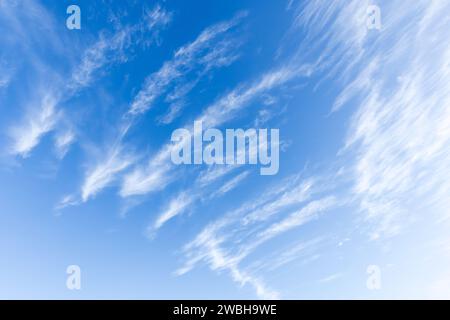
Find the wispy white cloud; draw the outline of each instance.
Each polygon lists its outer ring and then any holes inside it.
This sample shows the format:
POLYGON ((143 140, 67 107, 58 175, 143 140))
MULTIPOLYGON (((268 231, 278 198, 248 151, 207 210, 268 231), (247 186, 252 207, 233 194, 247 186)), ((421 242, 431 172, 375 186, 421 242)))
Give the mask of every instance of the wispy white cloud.
POLYGON ((230 165, 215 165, 211 166, 208 166, 208 168, 200 173, 197 179, 197 182, 202 186, 204 186, 212 183, 232 172, 232 171, 236 169, 236 166, 230 165))
MULTIPOLYGON (((297 78, 306 77, 310 75, 312 71, 312 66, 308 65, 290 65, 284 66, 266 73, 250 84, 240 86, 211 105, 195 120, 203 122, 203 128, 218 126, 238 116, 239 112, 245 109, 253 101, 262 94, 281 86, 291 80, 297 78)), ((176 147, 171 144, 165 144, 149 162, 147 166, 137 168, 126 177, 122 186, 121 195, 128 196, 148 193, 158 189, 150 183, 142 184, 134 191, 130 180, 152 182, 146 175, 151 172, 151 176, 157 175, 160 179, 154 182, 159 183, 163 177, 172 171, 170 164, 170 157, 172 149, 176 147), (161 172, 155 172, 159 167, 161 172), (165 162, 164 166, 159 165, 165 162)))
POLYGON ((264 240, 272 238, 289 230, 295 228, 304 224, 312 220, 317 218, 320 213, 330 209, 336 206, 337 200, 333 197, 327 197, 327 198, 316 200, 309 203, 303 208, 291 214, 286 218, 279 222, 275 223, 265 230, 258 235, 264 240))
POLYGON ((205 260, 213 271, 218 271, 227 270, 233 280, 241 286, 248 284, 254 288, 257 296, 262 299, 276 299, 280 298, 280 293, 270 288, 260 279, 241 269, 238 264, 239 260, 237 257, 227 254, 225 250, 220 245, 222 240, 218 238, 209 230, 204 230, 196 240, 190 244, 186 246, 185 251, 191 256, 191 260, 183 267, 177 270, 175 274, 179 276, 183 275, 191 269, 193 265, 201 260, 205 260), (195 255, 189 250, 195 250, 195 255))
POLYGON ((81 197, 84 202, 96 195, 101 190, 113 182, 117 174, 121 172, 131 165, 134 161, 133 156, 128 153, 122 152, 121 146, 114 146, 99 163, 88 170, 81 191, 81 197))
POLYGON ((161 226, 174 217, 182 213, 189 205, 193 201, 192 197, 185 193, 181 193, 181 194, 171 201, 166 209, 163 213, 159 215, 155 222, 150 231, 158 230, 161 226))
MULTIPOLYGON (((14 155, 28 156, 33 148, 37 146, 44 135, 54 130, 57 126, 57 120, 65 116, 60 109, 62 104, 69 100, 80 90, 87 87, 93 82, 95 74, 100 70, 114 63, 127 61, 127 56, 124 51, 129 48, 141 38, 147 35, 143 32, 156 33, 170 22, 170 14, 157 5, 154 10, 146 15, 145 26, 142 21, 136 25, 123 27, 111 35, 100 33, 99 39, 85 50, 80 64, 73 66, 72 72, 67 81, 56 81, 49 90, 58 94, 44 93, 39 107, 30 106, 26 111, 26 115, 19 126, 11 128, 12 146, 10 152, 14 155)), ((30 7, 22 11, 29 13, 24 17, 28 20, 20 23, 14 19, 7 19, 6 23, 12 34, 18 34, 24 38, 23 42, 28 44, 31 40, 27 34, 29 30, 25 28, 34 29, 34 25, 45 21, 43 28, 47 29, 46 38, 55 39, 51 43, 63 43, 60 37, 56 34, 52 16, 35 1, 30 1, 30 7)), ((35 70, 38 84, 43 78, 49 78, 49 73, 59 80, 65 78, 60 71, 54 70, 52 66, 47 66, 47 62, 33 54, 30 58, 33 64, 37 69, 35 70)), ((55 149, 62 151, 62 147, 66 148, 70 145, 67 134, 64 140, 61 136, 56 139, 55 149)), ((7 2, 5 10, 19 11, 19 7, 7 2)), ((71 135, 70 142, 72 143, 75 137, 71 135)), ((61 46, 55 45, 59 50, 61 46)), ((17 15, 21 15, 20 11, 17 15)))
POLYGON ((244 171, 223 184, 220 188, 211 195, 212 198, 214 198, 222 196, 237 187, 243 180, 247 178, 247 177, 250 173, 250 171, 244 171))
POLYGON ((64 158, 67 153, 68 152, 71 145, 75 140, 76 136, 73 130, 69 129, 57 134, 55 138, 55 150, 59 159, 60 159, 64 158))
POLYGON ((2 54, 14 57, 19 52, 23 54, 23 58, 38 58, 38 54, 34 51, 28 49, 33 46, 39 49, 46 47, 58 53, 64 52, 64 48, 62 38, 55 27, 57 24, 55 17, 42 5, 40 1, 30 0, 25 3, 13 0, 5 0, 0 2, 0 7, 2 11, 0 18, 0 26, 4 32, 0 36, 3 46, 2 54), (41 37, 44 32, 46 37, 41 37))
POLYGON ((173 14, 165 9, 161 5, 157 4, 150 10, 146 9, 142 23, 137 26, 143 36, 144 37, 140 37, 139 41, 144 41, 147 46, 155 42, 158 46, 161 41, 160 32, 171 23, 173 18, 173 14))
MULTIPOLYGON (((178 49, 171 60, 165 62, 161 69, 147 77, 143 86, 132 102, 129 113, 135 115, 143 113, 152 107, 156 99, 166 92, 169 87, 190 73, 194 71, 199 75, 205 74, 209 69, 231 64, 237 57, 235 50, 239 45, 239 42, 235 39, 227 37, 229 31, 239 24, 245 13, 240 13, 230 21, 222 22, 207 28, 192 42, 178 49)), ((187 85, 183 85, 177 89, 185 92, 180 93, 183 96, 192 89, 195 84, 191 82, 187 85)), ((180 92, 174 94, 179 96, 180 92)))
POLYGON ((27 97, 19 100, 21 105, 10 106, 15 108, 24 107, 24 116, 13 125, 9 126, 7 133, 11 139, 8 152, 14 156, 28 157, 44 136, 56 127, 58 121, 63 115, 58 109, 60 101, 60 88, 56 86, 48 87, 48 82, 58 83, 57 71, 47 67, 43 57, 40 52, 43 48, 57 54, 64 52, 64 39, 56 30, 56 23, 54 18, 39 1, 31 0, 25 3, 14 1, 1 1, 0 27, 3 31, 0 36, 2 44, 2 52, 0 63, 0 87, 8 85, 13 74, 25 65, 27 66, 27 75, 25 79, 29 78, 30 84, 25 80, 21 84, 24 90, 29 86, 33 89, 22 96, 27 97), (22 58, 17 60, 17 55, 22 58), (42 34, 47 35, 42 38, 42 34))
POLYGON ((255 81, 249 84, 239 86, 208 107, 202 115, 197 120, 202 122, 205 127, 211 127, 218 126, 234 118, 238 112, 242 110, 250 104, 255 99, 287 83, 292 80, 310 76, 313 70, 313 66, 293 63, 290 63, 274 69, 263 74, 255 81))
POLYGON ((304 202, 309 199, 314 191, 312 190, 313 184, 313 179, 310 179, 303 181, 298 185, 294 185, 292 189, 287 189, 283 188, 281 192, 276 193, 274 197, 269 197, 265 198, 266 202, 260 204, 252 209, 245 217, 243 221, 244 224, 248 224, 257 222, 262 221, 267 219, 271 216, 279 212, 281 209, 304 202))
POLYGON ((368 0, 358 1, 335 1, 332 3, 322 0, 319 1, 300 3, 294 16, 294 22, 289 32, 291 36, 298 37, 294 34, 301 31, 304 34, 297 49, 297 54, 299 58, 308 61, 312 60, 318 62, 318 69, 325 72, 321 75, 325 80, 332 76, 339 78, 348 78, 348 73, 342 71, 349 70, 360 62, 363 57, 362 54, 366 49, 364 46, 367 40, 366 38, 369 31, 366 26, 367 16, 367 7, 372 4, 368 0))
POLYGON ((16 126, 10 128, 9 134, 12 139, 12 144, 10 147, 10 153, 14 155, 19 155, 24 158, 29 156, 32 149, 39 144, 40 140, 45 134, 54 129, 60 115, 60 114, 57 110, 57 98, 50 94, 46 94, 42 99, 37 106, 30 106, 29 111, 22 123, 16 126))
POLYGON ((344 275, 341 273, 336 273, 332 274, 323 278, 319 279, 319 283, 323 283, 322 284, 331 282, 336 280, 342 277, 344 275))
MULTIPOLYGON (((287 47, 296 46, 295 54, 253 80, 242 83, 207 107, 196 119, 203 121, 204 127, 220 126, 239 117, 254 102, 261 98, 270 106, 275 102, 272 91, 303 77, 314 74, 319 84, 336 79, 340 89, 330 108, 331 117, 348 105, 353 112, 344 145, 338 156, 347 160, 344 184, 332 179, 304 178, 300 175, 291 176, 208 224, 183 250, 187 262, 176 273, 182 275, 203 262, 213 271, 226 270, 237 284, 252 286, 260 298, 277 298, 279 293, 269 288, 258 274, 262 269, 271 271, 293 261, 306 250, 316 247, 318 243, 312 240, 296 244, 271 262, 264 256, 259 271, 245 266, 249 257, 269 241, 314 221, 348 201, 357 204, 364 228, 368 228, 372 239, 395 235, 426 211, 432 214, 421 219, 442 221, 450 218, 449 208, 450 120, 449 102, 450 48, 447 29, 450 4, 445 1, 417 1, 413 3, 398 1, 380 1, 383 15, 383 30, 369 32, 366 26, 366 10, 371 1, 317 1, 299 3, 289 37, 301 30, 301 42, 291 41, 287 47)), ((237 59, 240 42, 232 31, 241 22, 242 14, 233 19, 207 28, 192 42, 181 48, 157 71, 150 75, 130 105, 127 115, 133 118, 149 110, 161 99, 170 106, 169 111, 157 119, 164 124, 172 123, 187 104, 186 98, 201 78, 214 68, 228 65, 237 59)), ((79 197, 72 195, 63 198, 57 209, 89 200, 120 177, 120 196, 125 198, 162 190, 180 173, 170 165, 171 144, 165 144, 142 164, 135 166, 135 157, 124 151, 122 138, 125 128, 106 155, 88 167, 79 197)), ((251 173, 246 171, 225 180, 238 167, 224 166, 204 169, 194 181, 197 185, 169 197, 167 204, 149 227, 150 232, 156 232, 169 221, 191 210, 198 200, 212 200, 239 186, 251 173)), ((96 43, 86 51, 80 69, 74 72, 69 85, 74 92, 91 84, 97 73, 112 62, 126 62, 125 49, 132 45, 135 34, 141 32, 143 25, 124 27, 113 35, 102 34, 96 43)), ((47 133, 54 130, 62 114, 57 107, 62 101, 59 96, 45 95, 38 108, 27 114, 23 123, 11 129, 12 144, 11 153, 26 157, 47 133)), ((146 24, 155 31, 149 36, 158 38, 158 25, 165 26, 170 20, 170 15, 158 6, 147 15, 146 24)), ((55 148, 63 155, 74 140, 73 131, 68 131, 56 136, 55 148)), ((265 109, 259 111, 259 124, 264 123, 269 116, 265 109)), ((318 280, 323 283, 338 279, 342 272, 318 280)), ((295 6, 294 2, 288 1, 289 10, 295 6)))
POLYGON ((156 231, 160 228, 168 221, 176 216, 184 213, 199 200, 204 203, 208 202, 225 194, 238 186, 250 173, 250 171, 244 171, 223 184, 219 189, 214 189, 214 183, 229 174, 240 166, 212 166, 205 170, 200 172, 193 187, 187 190, 181 192, 170 200, 170 202, 166 209, 160 214, 153 225, 148 228, 150 236, 153 237, 156 231))
POLYGON ((280 253, 276 253, 273 258, 267 258, 265 263, 265 267, 270 271, 274 270, 301 258, 303 262, 310 262, 315 260, 320 257, 319 251, 320 247, 324 242, 324 237, 318 237, 313 239, 305 241, 301 241, 297 243, 290 244, 288 249, 280 253))
POLYGON ((156 165, 145 168, 132 169, 134 170, 129 173, 126 173, 121 183, 120 196, 125 197, 140 195, 144 195, 150 192, 159 190, 164 189, 167 184, 171 182, 173 178, 169 173, 170 172, 169 165, 156 165))
POLYGON ((89 85, 93 80, 96 73, 105 67, 115 63, 125 62, 129 59, 126 50, 136 45, 141 43, 146 39, 147 43, 153 39, 157 38, 161 30, 167 27, 171 20, 171 13, 162 8, 160 5, 156 5, 152 10, 146 13, 138 24, 121 26, 113 34, 100 33, 98 40, 85 50, 81 63, 74 71, 68 84, 69 90, 76 91, 89 85))
MULTIPOLYGON (((298 185, 297 191, 290 194, 282 188, 265 195, 263 200, 245 203, 238 209, 207 225, 197 237, 185 247, 186 264, 178 270, 178 275, 187 272, 197 264, 203 262, 208 264, 212 270, 242 266, 244 258, 268 240, 320 217, 321 213, 333 209, 350 200, 358 203, 365 221, 369 226, 371 238, 394 235, 420 215, 423 209, 434 214, 432 219, 441 216, 448 217, 448 172, 445 168, 449 162, 450 138, 448 127, 450 122, 448 109, 449 91, 448 42, 426 35, 444 31, 443 17, 450 9, 445 2, 419 2, 407 8, 400 1, 387 4, 390 10, 383 10, 384 31, 392 30, 378 35, 370 34, 365 26, 366 10, 369 3, 357 1, 332 3, 318 1, 302 5, 296 23, 307 30, 307 39, 319 39, 317 49, 325 44, 313 71, 328 79, 334 77, 345 83, 332 108, 333 113, 352 100, 356 102, 356 111, 353 117, 345 147, 340 154, 351 160, 350 180, 354 185, 348 189, 348 178, 342 183, 328 188, 328 195, 317 198, 317 190, 298 185), (304 206, 278 221, 272 221, 292 206, 306 202, 304 206), (334 194, 338 188, 344 197, 339 202, 334 194), (273 222, 267 227, 261 227, 269 220, 273 222), (408 43, 417 43, 413 50, 408 43), (303 195, 297 198, 293 195, 297 192, 303 195), (258 223, 248 225, 252 220, 258 223)), ((241 96, 230 95, 230 103, 222 106, 226 115, 222 118, 219 110, 210 125, 219 124, 230 115, 227 107, 245 100, 245 94, 241 96)), ((314 50, 300 46, 299 55, 303 57, 314 56, 314 50)), ((330 282, 342 277, 343 273, 337 273, 321 279, 320 283, 330 282)), ((289 256, 294 256, 298 253, 294 248, 289 256)), ((305 247, 300 245, 298 252, 305 247)))
MULTIPOLYGON (((143 113, 149 108, 156 98, 165 93, 170 85, 177 84, 167 95, 166 100, 173 103, 173 110, 160 120, 167 123, 174 119, 180 109, 174 104, 181 103, 184 96, 195 86, 196 82, 182 83, 178 81, 193 70, 200 68, 200 74, 206 73, 210 68, 218 66, 212 60, 234 55, 233 51, 236 43, 228 34, 232 28, 239 24, 245 13, 240 13, 231 20, 208 27, 198 36, 196 40, 178 49, 171 60, 165 62, 160 70, 148 76, 142 88, 135 97, 130 107, 128 114, 131 118, 125 116, 124 120, 127 124, 124 131, 120 135, 116 143, 120 144, 124 135, 132 124, 132 119, 143 113), (220 57, 212 53, 219 49, 224 56, 220 57), (227 50, 222 46, 228 43, 227 50)), ((120 197, 126 197, 145 194, 149 192, 163 189, 173 178, 170 165, 166 160, 171 150, 167 147, 159 151, 153 159, 149 161, 147 166, 139 166, 124 176, 120 192, 120 197)))
POLYGON ((449 114, 447 106, 449 102, 449 69, 448 65, 449 49, 445 24, 450 5, 444 1, 418 1, 411 5, 398 1, 379 1, 382 17, 382 30, 368 30, 366 25, 368 1, 336 1, 331 4, 325 1, 313 1, 298 6, 290 36, 301 31, 306 35, 298 48, 298 56, 307 61, 314 60, 318 57, 317 70, 323 80, 337 80, 342 87, 331 109, 332 113, 338 111, 345 105, 352 103, 354 111, 345 145, 339 154, 352 162, 353 189, 347 189, 347 197, 359 202, 361 215, 372 239, 395 235, 408 226, 410 222, 420 218, 420 212, 431 209, 438 216, 447 217, 448 198, 442 190, 448 190, 448 172, 445 168, 450 158, 450 136, 448 128, 449 114))
MULTIPOLYGON (((24 125, 11 130, 15 141, 13 150, 15 154, 27 155, 39 142, 41 137, 56 128, 57 117, 62 117, 63 113, 57 110, 57 105, 67 101, 81 90, 90 86, 104 69, 114 64, 127 62, 128 58, 127 52, 134 46, 144 44, 149 46, 149 42, 156 41, 159 36, 159 32, 171 22, 171 14, 157 4, 153 9, 145 13, 144 18, 135 25, 121 26, 114 33, 101 32, 98 39, 84 50, 80 64, 73 67, 72 73, 68 80, 56 89, 63 92, 52 100, 51 106, 47 103, 36 117, 36 110, 31 110, 27 118, 33 118, 24 125)), ((122 152, 125 147, 119 143, 115 143, 112 148, 108 148, 101 158, 105 161, 98 161, 95 166, 89 165, 85 175, 85 180, 81 188, 80 195, 71 195, 76 198, 80 198, 84 202, 96 195, 99 191, 112 183, 118 174, 130 166, 134 160, 134 155, 122 152)), ((58 158, 62 158, 67 152, 70 145, 74 143, 76 137, 72 129, 59 128, 55 138, 55 147, 58 158)), ((72 205, 81 201, 70 201, 72 205)), ((70 121, 65 117, 65 123, 70 121)))
MULTIPOLYGON (((189 271, 200 263, 207 263, 212 270, 228 269, 231 273, 236 269, 246 274, 249 278, 262 280, 254 274, 255 270, 251 271, 252 267, 242 270, 243 260, 259 247, 271 239, 319 217, 322 212, 334 209, 339 203, 332 197, 327 197, 312 201, 295 211, 289 211, 295 203, 299 205, 309 197, 304 196, 296 200, 292 189, 305 193, 311 187, 297 176, 288 178, 277 186, 273 186, 266 192, 254 199, 250 199, 235 210, 229 212, 206 226, 195 239, 185 245, 184 252, 186 259, 184 266, 177 270, 176 274, 181 275, 189 271), (260 222, 250 224, 249 221, 254 221, 259 211, 272 202, 278 202, 273 209, 278 214, 263 214, 257 217, 260 222), (291 212, 284 218, 279 220, 278 216, 286 212, 291 212), (263 218, 268 224, 260 223, 263 218)), ((271 262, 281 265, 293 260, 293 256, 303 249, 299 247, 285 256, 282 262, 275 259, 271 262)), ((258 292, 257 285, 249 281, 255 288, 259 297, 272 296, 266 292, 274 292, 264 285, 265 290, 258 292)), ((310 192, 318 194, 319 190, 315 190, 310 192)), ((266 270, 271 266, 266 262, 266 270)), ((277 292, 274 296, 280 296, 277 292)))
POLYGON ((185 105, 185 102, 180 100, 181 101, 177 101, 170 104, 168 112, 164 115, 158 117, 158 122, 162 124, 168 124, 174 121, 180 114, 185 105))
POLYGON ((58 212, 63 209, 70 206, 78 205, 80 201, 79 200, 75 195, 66 195, 56 204, 54 209, 58 212))
POLYGON ((92 81, 95 73, 106 65, 113 62, 114 60, 127 59, 123 54, 123 48, 130 45, 131 37, 131 28, 125 28, 110 36, 105 36, 104 34, 100 34, 100 38, 92 45, 86 49, 80 64, 74 71, 68 84, 69 90, 76 91, 89 85, 92 81))

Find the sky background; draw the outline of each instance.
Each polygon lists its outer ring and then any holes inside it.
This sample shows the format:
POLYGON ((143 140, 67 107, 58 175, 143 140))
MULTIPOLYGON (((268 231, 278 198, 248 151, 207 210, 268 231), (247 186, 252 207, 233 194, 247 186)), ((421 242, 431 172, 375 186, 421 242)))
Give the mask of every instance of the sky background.
POLYGON ((450 2, 443 0, 391 1, 359 0, 335 1, 181 1, 74 1, 0 0, 0 298, 117 299, 239 299, 450 298, 450 28, 450 2), (170 136, 177 128, 190 128, 200 118, 208 128, 274 128, 280 130, 280 170, 275 176, 260 176, 258 166, 172 165, 170 136), (81 30, 68 30, 66 8, 73 3, 81 7, 81 30), (81 291, 66 288, 68 265, 81 267, 81 291), (367 7, 377 4, 381 11, 381 29, 367 29, 367 7), (367 267, 375 265, 380 269, 381 288, 369 291, 367 267))

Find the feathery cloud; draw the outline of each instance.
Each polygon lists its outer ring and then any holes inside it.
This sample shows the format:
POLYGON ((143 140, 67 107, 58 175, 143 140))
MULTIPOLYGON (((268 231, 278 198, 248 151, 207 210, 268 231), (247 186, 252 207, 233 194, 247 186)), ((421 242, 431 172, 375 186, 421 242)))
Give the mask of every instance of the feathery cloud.
MULTIPOLYGON (((235 51, 239 46, 239 41, 226 36, 232 29, 238 25, 246 13, 240 13, 231 20, 217 24, 207 28, 192 42, 178 49, 171 60, 165 62, 161 69, 147 77, 143 86, 132 102, 129 112, 132 115, 142 114, 152 107, 156 99, 160 96, 165 93, 167 89, 175 83, 177 83, 188 74, 195 71, 198 77, 206 73, 211 69, 231 64, 238 57, 235 51)), ((189 92, 195 84, 197 80, 187 85, 181 87, 182 92, 175 93, 174 95, 183 96, 189 92)), ((174 92, 168 96, 172 96, 173 101, 174 92)))
POLYGON ((250 173, 250 171, 244 171, 223 184, 220 188, 211 195, 211 198, 214 198, 222 196, 237 187, 243 180, 247 178, 247 177, 250 173))
MULTIPOLYGON (((14 155, 28 156, 32 149, 38 145, 42 137, 56 128, 58 119, 64 115, 59 109, 60 105, 71 99, 78 91, 89 86, 93 82, 95 73, 112 63, 123 62, 127 60, 126 50, 141 38, 145 36, 144 29, 154 34, 170 22, 170 14, 157 6, 147 17, 145 21, 149 24, 144 28, 141 22, 133 26, 127 26, 110 35, 100 34, 99 39, 85 50, 80 65, 73 66, 71 75, 66 83, 58 82, 51 88, 52 92, 58 92, 58 94, 45 93, 40 108, 29 108, 21 125, 11 128, 13 144, 10 152, 14 155)), ((31 25, 46 21, 43 17, 49 17, 44 27, 50 30, 51 39, 56 38, 51 42, 62 43, 61 39, 53 33, 55 29, 51 24, 53 20, 47 11, 33 0, 30 5, 36 15, 27 14, 26 18, 30 20, 27 25, 31 25)), ((13 33, 26 34, 28 30, 16 21, 9 22, 8 26, 13 33)), ((33 64, 39 66, 47 64, 41 59, 32 55, 33 64)), ((38 78, 48 77, 49 71, 36 70, 38 78)), ((64 77, 50 66, 48 68, 57 74, 58 78, 64 77)), ((56 148, 59 149, 61 140, 56 138, 56 148)), ((6 9, 16 11, 16 7, 7 5, 6 9)), ((27 43, 32 40, 27 39, 23 41, 27 43)), ((71 145, 66 142, 65 147, 71 145)), ((22 10, 27 13, 30 10, 22 10)), ((73 142, 73 135, 70 142, 73 142)))
POLYGON ((121 146, 113 146, 109 152, 105 155, 105 160, 99 162, 100 164, 95 166, 88 171, 86 175, 85 180, 81 189, 81 196, 84 203, 104 188, 114 181, 116 174, 121 172, 133 163, 134 159, 132 155, 122 152, 121 146))
POLYGON ((55 138, 55 150, 59 159, 63 159, 69 150, 71 144, 75 141, 76 137, 75 133, 71 130, 70 129, 60 133, 59 132, 55 138))
MULTIPOLYGON (((234 118, 256 98, 265 93, 282 85, 295 78, 308 77, 311 73, 311 65, 306 65, 296 66, 293 65, 289 66, 284 66, 264 74, 256 81, 249 85, 244 86, 240 86, 211 105, 195 120, 202 121, 204 128, 218 126, 234 118)), ((165 144, 154 157, 150 159, 147 166, 136 168, 126 177, 122 186, 121 195, 126 196, 144 194, 158 189, 150 183, 142 184, 133 192, 133 185, 129 183, 131 180, 140 181, 144 180, 149 182, 153 179, 148 179, 147 172, 153 176, 157 175, 160 179, 172 171, 170 163, 170 154, 175 146, 171 144, 165 144), (160 163, 166 163, 162 167, 160 163), (161 170, 158 173, 154 170, 161 170)), ((159 183, 161 179, 156 180, 159 183)))
MULTIPOLYGON (((256 199, 252 199, 245 203, 235 210, 227 213, 215 221, 207 225, 192 241, 185 245, 183 250, 187 262, 175 272, 178 276, 184 274, 202 262, 207 263, 212 270, 226 269, 230 271, 233 280, 239 282, 233 275, 236 270, 240 270, 250 279, 260 279, 248 270, 243 271, 241 266, 245 258, 267 241, 287 231, 302 225, 318 217, 322 212, 332 209, 337 205, 337 201, 332 197, 319 198, 318 200, 311 201, 300 209, 290 214, 280 221, 274 221, 274 216, 266 214, 265 219, 273 221, 266 227, 260 223, 243 223, 243 221, 254 221, 256 212, 271 202, 279 200, 276 206, 278 215, 291 208, 294 202, 291 188, 298 190, 307 190, 311 187, 305 187, 304 181, 295 176, 286 179, 287 183, 281 183, 277 186, 270 188, 256 199)), ((254 281, 247 281, 254 287, 259 297, 263 298, 280 296, 279 294, 263 285, 264 291, 254 281)), ((305 199, 298 199, 296 203, 301 204, 305 199)), ((293 260, 292 253, 287 259, 293 260)), ((317 189, 314 193, 320 192, 317 189)))
POLYGON ((60 114, 56 109, 57 98, 50 94, 46 94, 42 99, 38 107, 30 108, 30 112, 22 122, 22 123, 17 126, 11 127, 10 132, 9 132, 12 139, 12 144, 10 148, 11 155, 19 155, 24 158, 28 157, 32 149, 39 144, 40 141, 43 136, 54 128, 59 118, 60 114))
POLYGON ((167 208, 163 213, 159 215, 154 224, 152 230, 159 229, 161 226, 174 217, 182 213, 192 201, 192 198, 185 193, 182 193, 170 202, 167 208))
MULTIPOLYGON (((174 55, 173 59, 165 62, 160 70, 148 76, 142 88, 135 97, 127 114, 133 119, 146 111, 157 97, 163 94, 169 85, 176 83, 186 74, 194 70, 201 69, 200 74, 204 74, 213 67, 211 59, 219 59, 218 55, 210 56, 219 48, 223 58, 231 53, 234 48, 235 41, 229 39, 228 34, 233 27, 237 26, 245 15, 245 13, 240 13, 231 20, 217 24, 207 28, 198 36, 196 40, 178 49, 174 55), (226 50, 223 46, 225 41, 229 45, 226 50)), ((136 167, 133 171, 125 175, 119 193, 121 197, 126 197, 145 194, 149 192, 163 189, 172 180, 170 164, 162 160, 167 160, 170 150, 163 148, 147 166, 136 167)), ((176 86, 167 96, 168 101, 180 102, 183 96, 192 89, 196 82, 176 86)), ((174 118, 179 110, 173 110, 161 121, 168 122, 174 118)), ((123 136, 132 124, 128 118, 124 118, 127 123, 126 129, 119 137, 117 143, 120 144, 123 136)), ((96 190, 100 191, 100 185, 96 190)))

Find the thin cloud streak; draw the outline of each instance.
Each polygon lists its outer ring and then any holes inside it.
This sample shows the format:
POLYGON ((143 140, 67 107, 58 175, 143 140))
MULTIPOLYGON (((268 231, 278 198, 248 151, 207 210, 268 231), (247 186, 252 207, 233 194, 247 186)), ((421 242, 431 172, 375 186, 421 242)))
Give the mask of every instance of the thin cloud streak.
MULTIPOLYGON (((255 220, 255 214, 266 205, 274 201, 278 201, 276 208, 277 215, 291 208, 295 201, 286 199, 293 198, 291 189, 302 190, 307 190, 312 187, 305 187, 305 181, 296 176, 285 179, 291 183, 281 183, 277 186, 270 188, 256 199, 248 201, 235 210, 227 213, 215 221, 210 223, 198 234, 196 238, 184 246, 183 251, 187 260, 184 265, 176 271, 176 275, 182 275, 188 272, 198 264, 204 262, 213 270, 228 269, 232 276, 235 269, 241 270, 240 266, 245 258, 267 241, 292 229, 307 223, 320 216, 323 211, 333 210, 339 203, 332 197, 327 197, 306 203, 302 208, 287 215, 284 219, 277 221, 275 216, 271 214, 263 214, 267 221, 271 220, 268 225, 259 223, 248 223, 255 220), (250 221, 245 223, 242 221, 250 221)), ((275 292, 265 286, 260 292, 257 285, 249 281, 255 288, 259 298, 275 297, 279 297, 279 292, 273 295, 267 292, 275 292)), ((243 272, 251 279, 259 279, 248 270, 243 272)), ((298 206, 309 197, 305 197, 296 201, 298 206)), ((310 193, 316 193, 320 190, 315 190, 310 193)))
POLYGON ((81 197, 83 202, 85 202, 97 194, 101 190, 112 183, 116 175, 124 170, 134 162, 134 158, 130 155, 122 152, 121 147, 113 147, 113 148, 106 157, 106 161, 102 161, 100 165, 94 167, 91 171, 87 173, 85 180, 81 189, 81 197))
POLYGON ((57 98, 50 94, 46 94, 42 99, 37 108, 33 106, 29 108, 29 112, 24 120, 23 119, 21 124, 10 128, 9 134, 12 140, 12 144, 10 148, 10 153, 13 155, 18 155, 24 158, 28 157, 30 153, 39 143, 43 136, 54 129, 61 114, 57 110, 57 98))
MULTIPOLYGON (((237 42, 231 39, 229 34, 241 21, 245 17, 246 13, 239 13, 230 21, 219 23, 207 28, 192 42, 178 49, 171 60, 165 62, 160 70, 148 76, 142 88, 136 95, 123 119, 125 125, 115 144, 121 144, 123 138, 134 123, 135 119, 147 111, 152 105, 156 98, 165 93, 166 88, 197 68, 201 68, 201 75, 206 74, 210 69, 229 64, 235 60, 236 53, 234 52, 237 42), (219 63, 214 62, 217 58, 219 63)), ((164 155, 160 152, 152 162, 146 167, 136 167, 129 173, 124 176, 119 194, 122 198, 146 194, 150 192, 163 189, 173 178, 170 166, 158 158, 164 155)), ((169 92, 167 99, 171 101, 180 101, 194 86, 195 82, 182 87, 175 87, 175 91, 169 92)), ((99 185, 95 190, 99 190, 103 187, 99 185)), ((115 170, 110 173, 120 173, 115 170)), ((170 118, 176 116, 172 114, 170 118)))
MULTIPOLYGON (((45 135, 55 129, 57 125, 57 121, 63 117, 62 111, 60 111, 61 105, 68 101, 82 89, 87 88, 94 80, 96 72, 114 63, 127 61, 125 50, 132 46, 134 42, 138 41, 139 37, 143 37, 143 25, 139 24, 138 25, 125 27, 110 36, 100 35, 98 40, 84 51, 83 57, 80 65, 74 66, 72 73, 67 82, 59 83, 51 90, 59 94, 44 94, 39 108, 30 108, 19 126, 12 127, 10 131, 12 140, 11 154, 27 157, 31 152, 40 142, 45 135)), ((150 15, 150 19, 152 30, 147 30, 148 32, 153 33, 166 26, 170 21, 169 14, 157 6, 150 15)), ((39 10, 39 16, 33 16, 33 19, 39 19, 40 22, 43 16, 49 16, 45 9, 33 3, 35 10, 39 10)), ((39 66, 46 63, 37 57, 32 57, 34 64, 39 66)), ((39 72, 38 77, 48 77, 48 72, 39 72)), ((13 24, 10 24, 11 28, 15 28, 17 32, 25 32, 13 24)), ((60 142, 62 138, 56 137, 56 143, 60 142)), ((51 30, 55 29, 51 26, 47 26, 51 30)), ((48 21, 53 21, 50 17, 48 21)), ((70 145, 66 143, 66 148, 70 145)), ((60 147, 56 145, 57 150, 60 147)), ((30 40, 23 40, 26 42, 30 40)))
MULTIPOLYGON (((152 107, 156 99, 166 91, 168 87, 178 80, 194 70, 200 68, 200 71, 196 70, 197 73, 204 74, 214 67, 218 67, 231 64, 236 58, 235 48, 238 47, 238 42, 224 38, 231 29, 238 25, 246 13, 238 13, 232 20, 214 25, 204 30, 193 42, 178 49, 175 53, 172 59, 164 63, 160 70, 148 76, 142 88, 134 99, 130 107, 129 114, 135 116, 144 113, 152 107)), ((184 92, 180 95, 184 95, 191 90, 193 86, 181 87, 184 92)))
MULTIPOLYGON (((262 94, 274 89, 296 78, 307 77, 312 73, 310 65, 302 65, 294 68, 293 66, 279 68, 264 74, 256 81, 249 85, 239 87, 221 98, 216 102, 209 106, 195 121, 201 121, 204 129, 220 125, 235 118, 239 112, 248 107, 251 102, 262 94)), ((164 177, 167 173, 172 172, 170 165, 170 157, 173 148, 178 147, 171 144, 166 144, 161 148, 157 154, 150 159, 147 166, 136 168, 129 174, 125 178, 120 192, 121 196, 141 195, 147 193, 157 190, 152 184, 148 183, 144 189, 141 183, 137 189, 132 182, 146 179, 147 172, 156 175, 155 170, 159 170, 158 177, 164 177), (161 162, 165 165, 160 166, 161 162)))

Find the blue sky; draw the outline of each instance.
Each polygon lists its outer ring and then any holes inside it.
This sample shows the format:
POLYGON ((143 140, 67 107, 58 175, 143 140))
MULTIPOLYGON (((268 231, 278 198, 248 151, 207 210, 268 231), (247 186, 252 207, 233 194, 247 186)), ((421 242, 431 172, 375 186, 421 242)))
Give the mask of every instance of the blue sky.
POLYGON ((449 36, 450 4, 446 1, 273 1, 36 1, 0 0, 0 298, 120 299, 237 299, 450 298, 450 169, 450 53, 449 36), (274 128, 280 130, 280 169, 276 175, 262 176, 255 165, 226 166, 175 165, 170 161, 171 133, 178 128, 189 128, 200 118, 208 128, 274 128), (81 30, 68 30, 66 8, 73 3, 81 8, 81 30), (70 264, 81 267, 81 290, 68 290, 66 269, 70 264), (368 8, 375 5, 380 9, 381 29, 367 28, 368 8), (373 291, 367 287, 369 265, 380 270, 381 287, 373 291))

